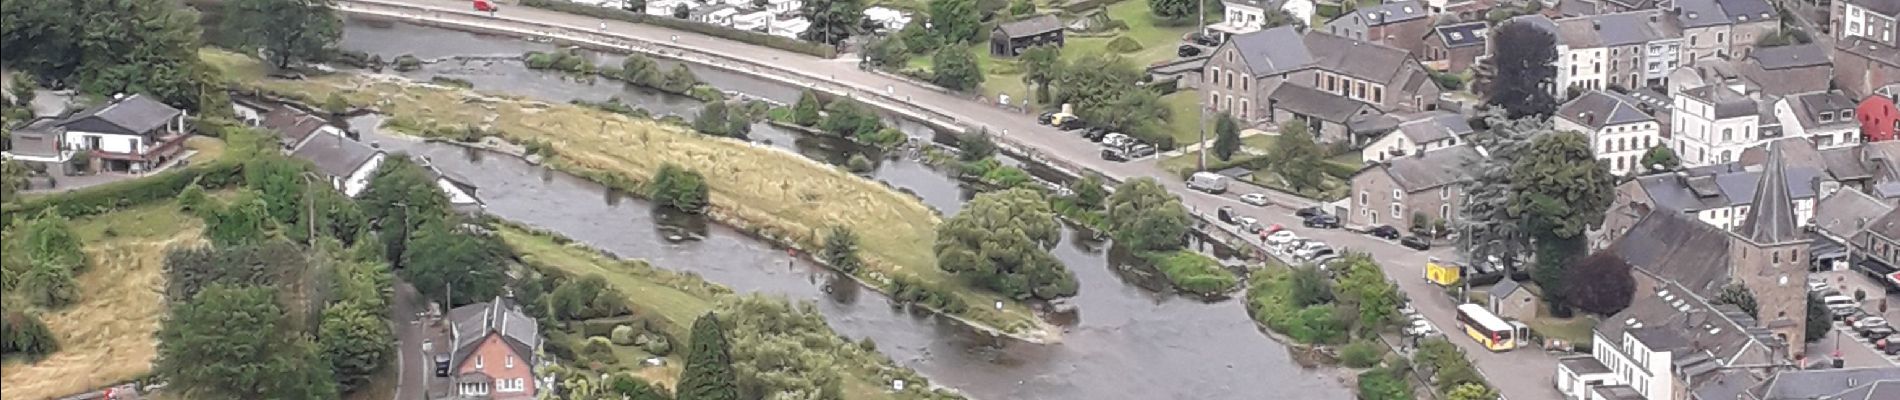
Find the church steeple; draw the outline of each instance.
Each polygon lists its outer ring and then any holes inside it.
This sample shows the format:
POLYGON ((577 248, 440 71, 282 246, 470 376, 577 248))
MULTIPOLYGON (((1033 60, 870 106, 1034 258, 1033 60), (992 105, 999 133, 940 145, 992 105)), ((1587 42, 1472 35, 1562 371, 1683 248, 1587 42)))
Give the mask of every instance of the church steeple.
POLYGON ((1737 229, 1736 234, 1756 244, 1780 244, 1804 239, 1799 228, 1793 200, 1788 188, 1780 141, 1772 141, 1767 144, 1768 150, 1767 159, 1759 180, 1745 221, 1737 229))

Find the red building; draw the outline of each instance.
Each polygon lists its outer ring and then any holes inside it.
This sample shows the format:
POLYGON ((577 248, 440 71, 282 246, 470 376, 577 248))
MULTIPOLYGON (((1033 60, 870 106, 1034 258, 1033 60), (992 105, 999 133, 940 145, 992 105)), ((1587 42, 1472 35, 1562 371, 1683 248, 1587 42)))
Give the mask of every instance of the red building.
POLYGON ((1857 117, 1861 124, 1861 132, 1864 139, 1869 142, 1892 140, 1900 130, 1900 109, 1896 108, 1895 95, 1881 95, 1877 94, 1869 96, 1860 103, 1855 112, 1857 117))

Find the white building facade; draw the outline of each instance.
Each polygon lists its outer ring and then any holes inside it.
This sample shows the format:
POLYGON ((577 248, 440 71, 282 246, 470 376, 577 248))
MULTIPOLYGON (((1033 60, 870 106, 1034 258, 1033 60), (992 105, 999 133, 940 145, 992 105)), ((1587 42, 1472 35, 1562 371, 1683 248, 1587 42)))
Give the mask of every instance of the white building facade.
POLYGON ((1698 88, 1688 89, 1672 95, 1673 108, 1672 135, 1674 149, 1685 167, 1725 163, 1736 160, 1744 149, 1765 143, 1759 132, 1760 116, 1756 100, 1745 96, 1726 85, 1711 85, 1698 88))

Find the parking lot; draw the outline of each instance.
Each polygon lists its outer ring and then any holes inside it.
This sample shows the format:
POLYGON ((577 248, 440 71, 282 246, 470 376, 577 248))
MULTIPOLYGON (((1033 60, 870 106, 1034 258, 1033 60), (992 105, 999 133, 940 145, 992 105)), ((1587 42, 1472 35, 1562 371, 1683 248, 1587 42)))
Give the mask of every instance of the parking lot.
POLYGON ((1900 337, 1885 338, 1896 342, 1896 348, 1890 355, 1879 340, 1883 334, 1891 335, 1893 322, 1900 316, 1900 296, 1889 295, 1884 287, 1867 276, 1852 270, 1813 273, 1825 284, 1825 290, 1852 299, 1857 291, 1865 294, 1865 298, 1857 302, 1862 315, 1844 319, 1838 318, 1833 322, 1833 329, 1827 336, 1806 346, 1811 359, 1839 357, 1846 367, 1856 367, 1900 365, 1900 337), (1867 322, 1868 318, 1880 319, 1867 322))

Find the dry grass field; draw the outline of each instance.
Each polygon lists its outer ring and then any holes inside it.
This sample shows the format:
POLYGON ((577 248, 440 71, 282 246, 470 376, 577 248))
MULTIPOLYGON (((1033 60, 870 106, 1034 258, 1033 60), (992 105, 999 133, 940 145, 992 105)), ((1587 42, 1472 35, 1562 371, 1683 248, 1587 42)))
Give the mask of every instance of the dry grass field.
POLYGON ((0 370, 0 400, 38 400, 73 394, 149 375, 156 355, 156 333, 166 312, 163 297, 164 281, 162 266, 165 253, 171 246, 199 242, 202 222, 179 211, 172 202, 129 209, 74 221, 75 230, 83 240, 92 267, 77 277, 81 299, 77 304, 42 315, 60 342, 61 350, 32 365, 10 360, 0 370))

